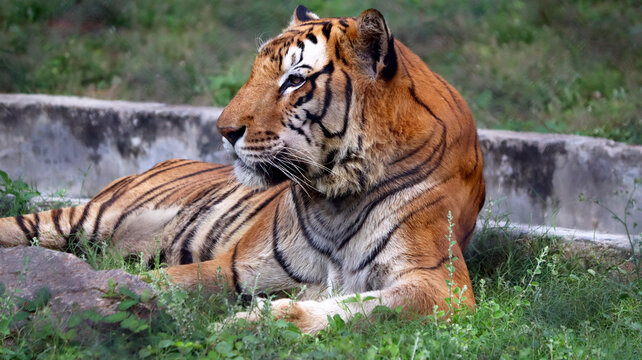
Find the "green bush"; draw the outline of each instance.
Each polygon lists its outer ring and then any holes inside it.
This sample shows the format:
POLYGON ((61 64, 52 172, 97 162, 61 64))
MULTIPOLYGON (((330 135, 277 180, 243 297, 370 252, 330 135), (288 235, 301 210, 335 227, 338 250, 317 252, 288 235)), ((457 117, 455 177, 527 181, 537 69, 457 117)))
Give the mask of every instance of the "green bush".
POLYGON ((0 217, 15 216, 32 212, 34 208, 31 204, 31 200, 35 197, 40 196, 40 193, 33 187, 21 180, 12 180, 5 171, 0 170, 0 217))

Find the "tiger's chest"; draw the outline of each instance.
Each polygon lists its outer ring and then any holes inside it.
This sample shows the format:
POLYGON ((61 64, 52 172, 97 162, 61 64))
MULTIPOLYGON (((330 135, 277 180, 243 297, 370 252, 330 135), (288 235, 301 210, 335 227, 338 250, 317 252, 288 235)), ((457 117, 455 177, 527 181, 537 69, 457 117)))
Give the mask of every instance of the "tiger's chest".
POLYGON ((286 236, 277 240, 279 258, 288 265, 290 274, 307 274, 310 280, 325 282, 330 292, 349 293, 360 292, 382 288, 385 283, 389 281, 389 276, 396 266, 395 261, 403 250, 403 242, 398 241, 403 207, 407 199, 393 198, 353 204, 348 207, 339 207, 329 203, 306 203, 295 194, 291 197, 293 206, 287 214, 277 214, 279 221, 275 222, 275 235, 287 234, 287 224, 296 224, 297 232, 288 240, 286 236))

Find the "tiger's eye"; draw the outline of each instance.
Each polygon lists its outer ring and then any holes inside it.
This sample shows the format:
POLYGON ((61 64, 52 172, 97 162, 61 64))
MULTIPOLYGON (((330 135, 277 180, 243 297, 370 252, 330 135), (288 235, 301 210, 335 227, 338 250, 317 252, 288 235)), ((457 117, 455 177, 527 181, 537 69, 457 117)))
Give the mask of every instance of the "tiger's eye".
POLYGON ((288 82, 289 82, 293 85, 297 85, 301 84, 304 80, 304 78, 300 76, 296 75, 290 75, 288 78, 288 82))

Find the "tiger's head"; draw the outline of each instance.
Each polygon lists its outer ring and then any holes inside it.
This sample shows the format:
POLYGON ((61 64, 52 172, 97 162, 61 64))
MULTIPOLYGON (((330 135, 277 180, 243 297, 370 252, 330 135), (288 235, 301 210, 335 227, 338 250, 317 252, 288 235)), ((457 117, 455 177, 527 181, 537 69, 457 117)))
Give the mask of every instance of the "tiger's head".
POLYGON ((423 120, 418 120, 409 106, 409 69, 400 69, 398 52, 408 52, 414 62, 419 59, 393 37, 381 13, 374 9, 366 10, 357 18, 320 18, 303 6, 298 6, 288 27, 279 35, 267 42, 260 48, 249 78, 221 114, 217 124, 218 129, 236 155, 234 172, 240 182, 248 186, 263 188, 288 179, 330 198, 362 193, 384 177, 389 160, 413 147, 430 131, 431 123, 423 120))

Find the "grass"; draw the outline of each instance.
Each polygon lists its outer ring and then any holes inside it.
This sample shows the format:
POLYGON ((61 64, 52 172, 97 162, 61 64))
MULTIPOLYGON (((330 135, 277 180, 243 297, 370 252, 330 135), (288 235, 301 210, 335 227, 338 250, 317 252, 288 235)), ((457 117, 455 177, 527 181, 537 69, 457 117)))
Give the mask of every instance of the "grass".
MULTIPOLYGON (((227 320, 236 312, 253 306, 224 293, 206 294, 200 289, 190 292, 165 284, 162 279, 155 283, 158 293, 156 300, 162 307, 150 318, 136 316, 132 310, 135 305, 153 300, 148 294, 139 296, 113 283, 106 296, 118 299, 120 312, 105 318, 92 311, 72 313, 65 329, 50 316, 47 291, 43 290, 36 299, 16 299, 17 294, 0 287, 0 358, 16 359, 155 358, 169 359, 178 358, 282 358, 409 359, 440 358, 599 359, 603 358, 638 359, 642 356, 642 279, 620 264, 598 261, 585 253, 575 253, 557 239, 547 236, 517 239, 507 236, 508 232, 484 226, 478 230, 465 254, 478 306, 475 312, 452 312, 449 320, 435 320, 434 316, 406 317, 397 309, 379 308, 369 317, 358 314, 348 324, 338 317, 331 319, 329 328, 315 336, 306 335, 287 322, 268 317, 256 324, 227 320)), ((94 269, 123 269, 135 275, 146 274, 149 269, 146 264, 118 255, 103 242, 92 244, 82 236, 75 248, 70 250, 86 260, 94 269)), ((459 296, 456 284, 451 284, 451 301, 459 296)), ((486 220, 502 219, 489 213, 486 220)))
MULTIPOLYGON (((614 2, 591 0, 566 1, 478 0, 465 2, 401 0, 327 1, 306 1, 306 6, 323 16, 356 16, 369 6, 382 10, 395 35, 417 53, 434 69, 461 91, 471 107, 480 127, 532 131, 569 133, 603 137, 642 145, 642 65, 642 7, 632 0, 614 2)), ((0 0, 0 91, 80 95, 104 98, 224 106, 248 77, 259 39, 265 40, 277 34, 286 25, 297 2, 288 0, 276 3, 230 0, 135 1, 73 0, 0 0)))
MULTIPOLYGON (((6 334, 0 355, 9 358, 204 358, 416 358, 579 358, 603 358, 638 359, 642 352, 642 283, 639 279, 628 282, 616 269, 597 264, 586 265, 578 256, 569 253, 553 238, 521 239, 501 238, 501 234, 496 234, 493 247, 484 246, 487 239, 477 237, 467 256, 478 304, 477 311, 471 314, 458 313, 450 322, 436 321, 430 317, 405 318, 395 309, 380 308, 369 318, 358 316, 348 324, 336 316, 328 329, 315 336, 301 334, 297 328, 283 321, 268 318, 257 324, 224 321, 245 305, 222 294, 207 295, 198 291, 190 293, 174 288, 161 290, 158 301, 166 307, 150 320, 132 318, 128 311, 120 318, 103 319, 90 312, 75 315, 82 320, 93 319, 96 325, 117 324, 108 330, 93 331, 93 338, 76 341, 69 333, 48 322, 46 306, 30 313, 26 325, 6 334)), ((93 265, 97 268, 123 267, 137 275, 147 270, 137 264, 128 264, 110 253, 103 253, 93 265)), ((124 303, 136 297, 121 296, 124 303)))

